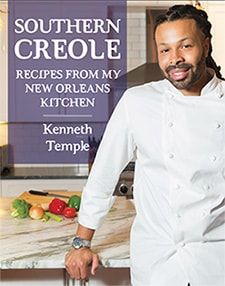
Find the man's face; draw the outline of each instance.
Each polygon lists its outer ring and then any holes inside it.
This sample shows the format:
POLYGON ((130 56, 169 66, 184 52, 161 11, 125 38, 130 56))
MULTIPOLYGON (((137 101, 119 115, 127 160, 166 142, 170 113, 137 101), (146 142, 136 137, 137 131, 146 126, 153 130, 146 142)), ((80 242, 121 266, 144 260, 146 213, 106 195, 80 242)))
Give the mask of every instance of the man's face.
POLYGON ((184 90, 189 90, 196 86, 206 72, 206 67, 205 60, 208 54, 209 46, 209 41, 197 26, 195 20, 191 19, 183 19, 174 21, 162 23, 157 28, 155 34, 158 56, 159 65, 165 76, 177 89, 184 90))

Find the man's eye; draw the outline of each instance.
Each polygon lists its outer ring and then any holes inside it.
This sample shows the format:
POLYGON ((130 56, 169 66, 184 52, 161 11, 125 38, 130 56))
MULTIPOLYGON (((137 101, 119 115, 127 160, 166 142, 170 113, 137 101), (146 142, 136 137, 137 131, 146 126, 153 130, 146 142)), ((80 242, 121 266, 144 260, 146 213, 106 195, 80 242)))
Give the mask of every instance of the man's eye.
POLYGON ((160 51, 161 54, 166 53, 170 50, 168 49, 164 49, 160 51))
POLYGON ((181 46, 185 49, 187 49, 193 47, 189 44, 188 44, 181 46))

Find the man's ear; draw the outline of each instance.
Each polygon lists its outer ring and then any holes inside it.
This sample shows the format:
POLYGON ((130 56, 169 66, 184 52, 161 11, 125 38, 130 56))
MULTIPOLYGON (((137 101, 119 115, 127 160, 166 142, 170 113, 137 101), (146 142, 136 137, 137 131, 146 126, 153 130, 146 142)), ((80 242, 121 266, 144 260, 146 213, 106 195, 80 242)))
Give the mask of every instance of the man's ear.
POLYGON ((210 48, 210 40, 208 36, 207 38, 205 38, 203 43, 205 58, 207 58, 208 57, 210 48))

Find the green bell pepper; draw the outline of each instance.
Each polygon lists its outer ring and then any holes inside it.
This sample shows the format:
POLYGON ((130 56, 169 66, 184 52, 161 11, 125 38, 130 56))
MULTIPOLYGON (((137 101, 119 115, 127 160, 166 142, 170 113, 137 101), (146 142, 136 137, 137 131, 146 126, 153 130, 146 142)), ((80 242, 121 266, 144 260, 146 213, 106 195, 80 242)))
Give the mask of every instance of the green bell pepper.
POLYGON ((76 208, 77 211, 80 209, 81 197, 76 195, 74 195, 70 197, 68 203, 69 207, 76 208))

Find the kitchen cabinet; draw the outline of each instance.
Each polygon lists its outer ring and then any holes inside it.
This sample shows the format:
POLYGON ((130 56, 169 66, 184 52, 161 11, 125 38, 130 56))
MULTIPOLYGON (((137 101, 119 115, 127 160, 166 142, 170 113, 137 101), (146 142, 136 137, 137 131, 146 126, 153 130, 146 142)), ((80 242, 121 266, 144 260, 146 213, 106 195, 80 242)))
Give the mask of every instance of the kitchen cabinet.
MULTIPOLYGON (((43 269, 39 270, 35 269, 27 269, 25 270, 17 269, 15 270, 2 270, 0 274, 1 274, 0 283, 1 286, 58 286, 65 286, 63 279, 64 277, 64 271, 61 269, 43 269)), ((129 268, 99 268, 95 276, 90 277, 88 286, 130 286, 130 279, 129 268)), ((70 283, 71 286, 81 286, 77 280, 74 284, 70 283)))

